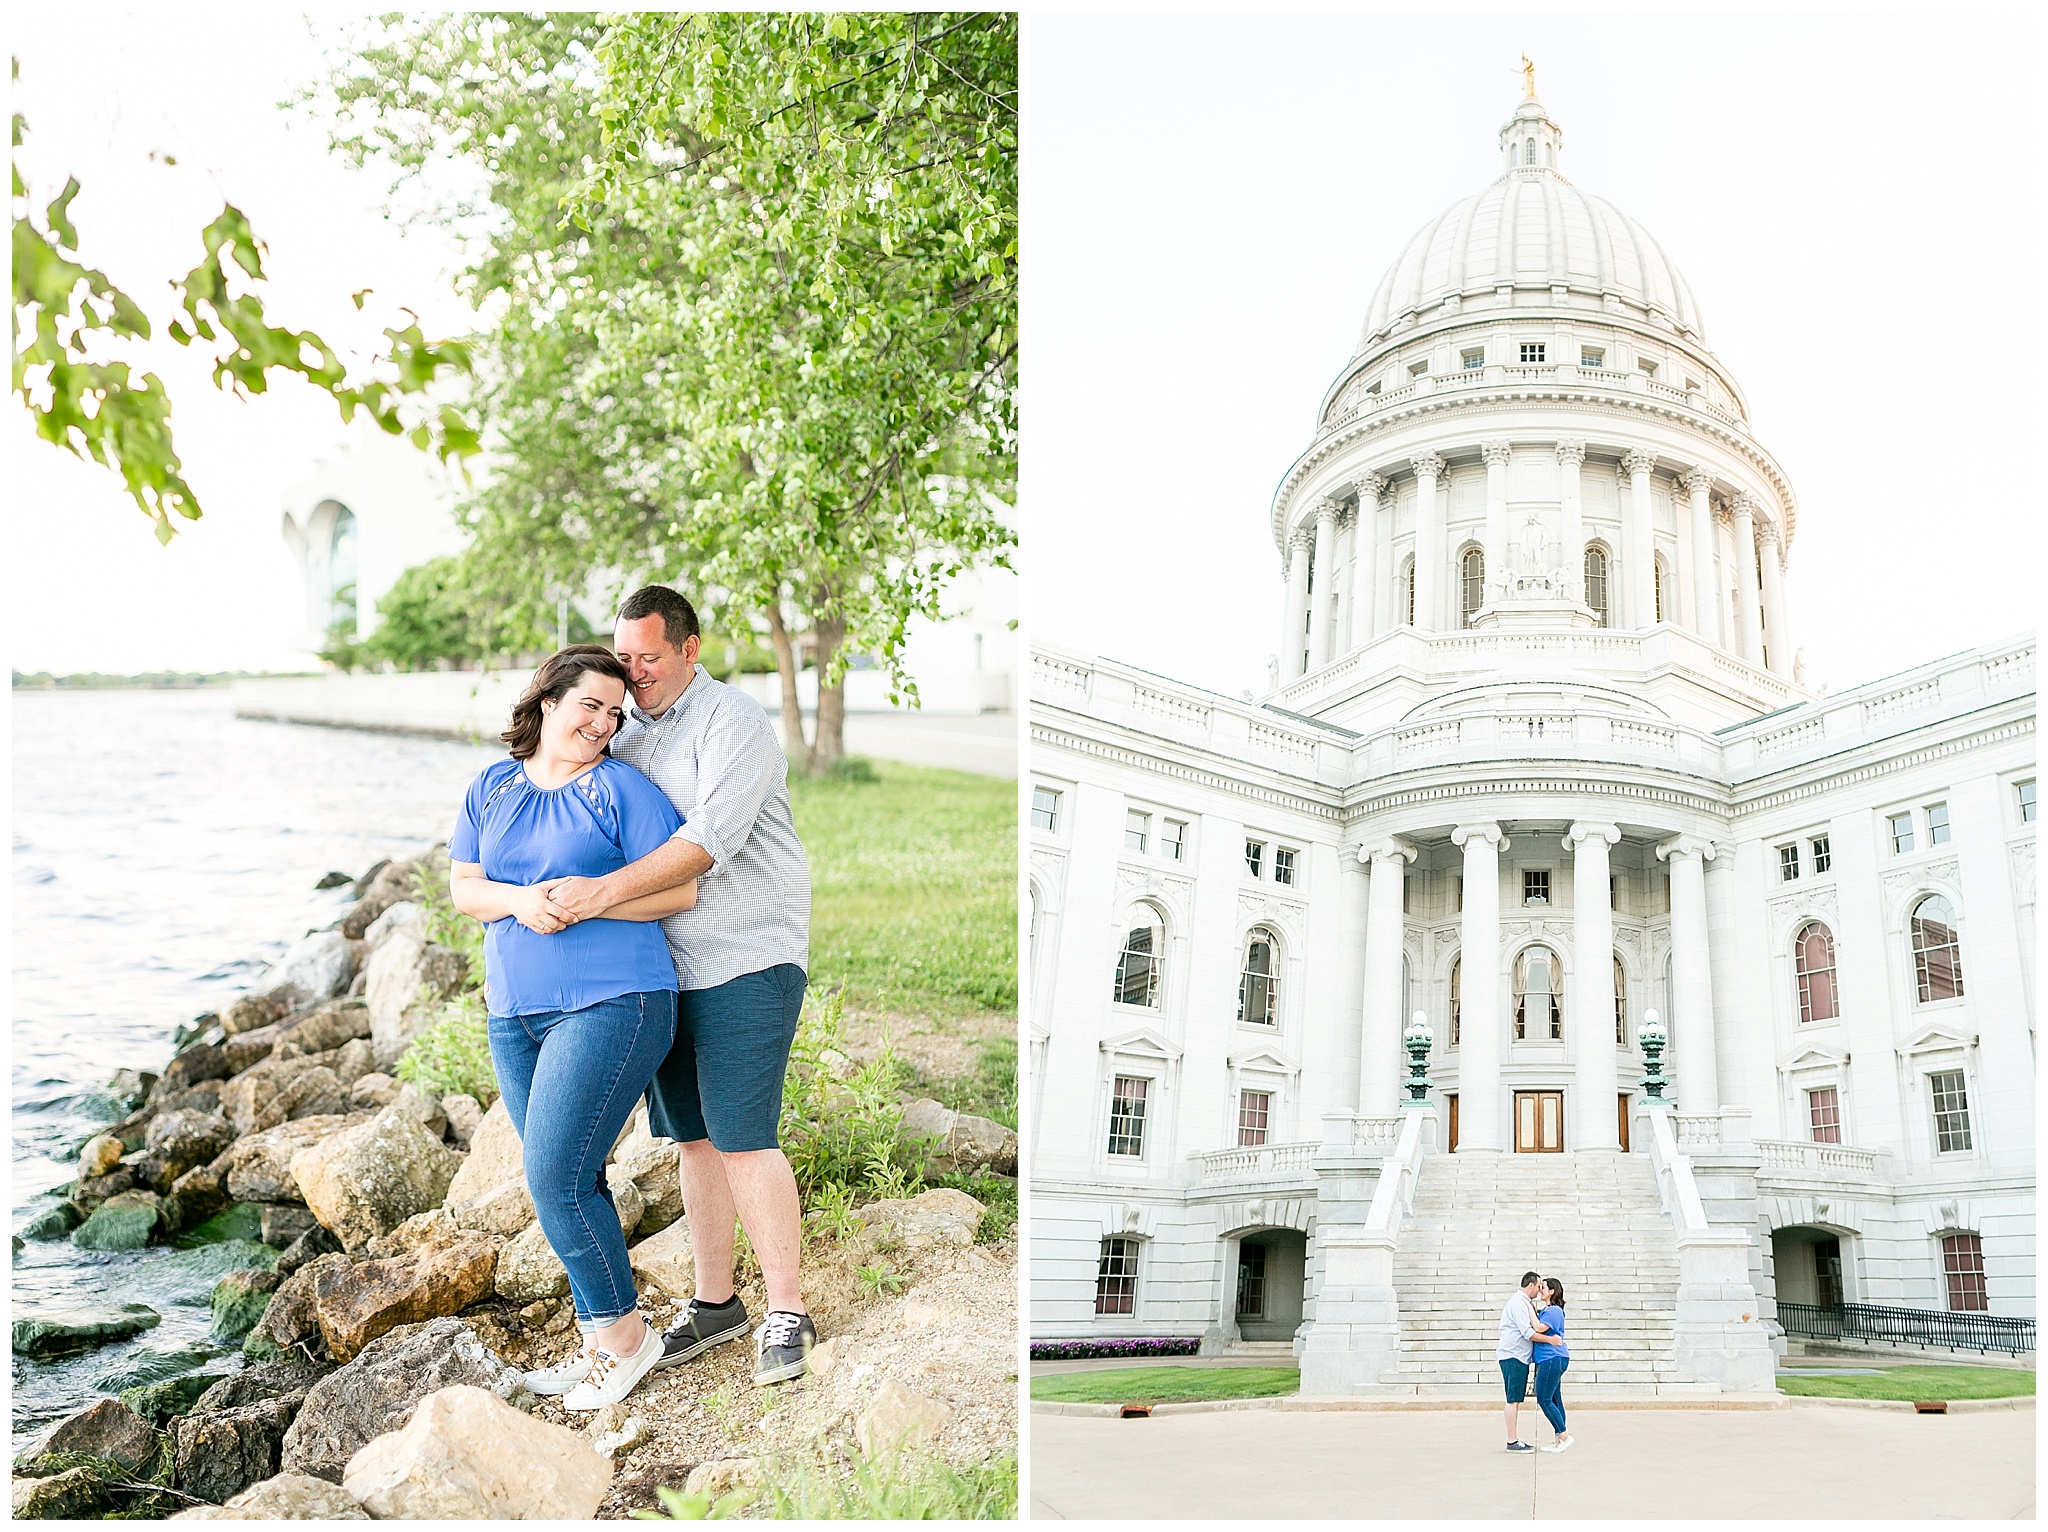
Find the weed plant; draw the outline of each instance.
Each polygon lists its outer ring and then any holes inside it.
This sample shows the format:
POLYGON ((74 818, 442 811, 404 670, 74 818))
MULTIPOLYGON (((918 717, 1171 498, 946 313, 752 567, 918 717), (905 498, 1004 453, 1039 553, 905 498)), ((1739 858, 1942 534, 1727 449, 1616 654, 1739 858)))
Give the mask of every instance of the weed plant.
POLYGON ((427 940, 463 954, 467 964, 465 984, 457 995, 441 1003, 437 1015, 416 1036, 396 1066, 396 1077, 440 1095, 466 1093, 488 1109, 499 1094, 489 1047, 483 924, 453 907, 446 871, 423 868, 416 877, 414 899, 424 913, 427 940))
POLYGON ((857 1460, 850 1468, 799 1458, 763 1459, 761 1484, 716 1498, 664 1488, 658 1492, 664 1511, 634 1511, 636 1518, 678 1520, 752 1518, 803 1520, 879 1519, 902 1520, 1016 1519, 1018 1504, 1018 1461, 1015 1454, 958 1467, 924 1454, 906 1453, 857 1460))

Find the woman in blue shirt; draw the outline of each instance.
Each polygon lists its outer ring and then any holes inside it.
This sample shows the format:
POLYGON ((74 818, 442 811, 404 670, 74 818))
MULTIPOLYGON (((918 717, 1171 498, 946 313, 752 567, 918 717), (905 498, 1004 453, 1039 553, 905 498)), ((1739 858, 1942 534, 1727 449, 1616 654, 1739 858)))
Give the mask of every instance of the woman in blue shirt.
POLYGON ((1539 1405, 1555 1432, 1555 1440, 1541 1451, 1560 1454, 1574 1444, 1566 1427, 1566 1413, 1561 1400, 1561 1380, 1569 1365, 1569 1351, 1565 1338, 1564 1288, 1557 1279, 1544 1279, 1545 1296, 1532 1337, 1536 1376, 1535 1390, 1539 1405))
POLYGON ((526 1179, 540 1225, 567 1274, 585 1343, 565 1366, 528 1376, 535 1392, 563 1394, 567 1409, 598 1409, 624 1398, 663 1354, 662 1338, 641 1317, 621 1225, 604 1177, 604 1160, 674 1041, 678 984, 659 919, 695 905, 696 883, 615 906, 603 918, 570 923, 546 901, 553 879, 603 876, 659 848, 682 824, 666 795, 636 769, 609 756, 609 744, 622 719, 629 678, 618 658, 600 646, 579 644, 543 663, 515 706, 504 739, 510 757, 486 768, 470 785, 450 845, 452 898, 456 908, 486 923, 485 952, 491 1052, 503 1100, 522 1141, 526 1179))

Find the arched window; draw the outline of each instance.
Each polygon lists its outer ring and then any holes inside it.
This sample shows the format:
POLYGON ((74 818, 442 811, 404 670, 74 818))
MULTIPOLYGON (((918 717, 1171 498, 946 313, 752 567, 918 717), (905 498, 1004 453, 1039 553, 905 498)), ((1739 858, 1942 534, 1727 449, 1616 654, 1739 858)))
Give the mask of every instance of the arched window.
POLYGON ((1835 950, 1831 932, 1825 924, 1816 921, 1805 924, 1795 936, 1794 960, 1801 1023, 1810 1023, 1836 1019, 1838 1015, 1835 950))
POLYGON ((1534 166, 1536 162, 1536 144, 1534 139, 1525 141, 1525 156, 1524 161, 1525 165, 1534 166))
POLYGON ((1241 970, 1238 1018, 1240 1022, 1261 1025, 1276 1025, 1278 999, 1277 940, 1270 930, 1255 926, 1248 935, 1241 970))
POLYGON ((1629 1041, 1627 1019, 1627 981, 1622 962, 1617 954, 1613 964, 1613 982, 1616 1044, 1626 1047, 1629 1041))
POLYGON ((1930 895, 1916 904, 1911 917, 1911 937, 1919 1001, 1924 1003, 1958 997, 1965 993, 1960 964, 1959 941, 1952 905, 1941 895, 1930 895))
POLYGON ((1484 602, 1484 587, 1485 571, 1483 550, 1477 547, 1467 548, 1461 559, 1461 626, 1470 626, 1472 618, 1484 602))
POLYGON ((1659 623, 1667 621, 1667 569, 1664 560, 1660 557, 1653 560, 1654 596, 1655 621, 1659 623))
POLYGON ((1405 623, 1412 627, 1415 622, 1415 596, 1416 574, 1414 559, 1410 559, 1406 566, 1405 623))
POLYGON ((1458 1046, 1460 1039, 1461 1007, 1461 959, 1454 959, 1449 976, 1449 1046, 1454 1047, 1458 1046))
POLYGON ((1163 980, 1164 925, 1151 924, 1135 926, 1129 930, 1118 961, 1113 996, 1117 1003, 1158 1008, 1163 980))
POLYGON ((1533 946, 1524 950, 1517 959, 1514 972, 1515 1039, 1519 1041, 1556 1041, 1562 1039, 1562 998, 1561 969, 1556 955, 1544 946, 1533 946))
POLYGON ((1608 559, 1605 549, 1589 545, 1584 554, 1584 603, 1595 611, 1600 626, 1609 626, 1608 575, 1608 559))

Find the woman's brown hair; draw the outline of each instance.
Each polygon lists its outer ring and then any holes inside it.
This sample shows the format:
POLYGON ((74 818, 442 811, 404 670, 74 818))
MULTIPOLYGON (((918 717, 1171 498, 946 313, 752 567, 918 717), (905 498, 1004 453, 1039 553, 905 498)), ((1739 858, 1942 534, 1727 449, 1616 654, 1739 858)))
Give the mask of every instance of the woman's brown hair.
POLYGON ((1545 1279, 1553 1301, 1555 1305, 1561 1308, 1565 1307, 1565 1297, 1562 1283, 1554 1279, 1545 1279))
POLYGON ((609 650, 600 645, 582 644, 566 647, 543 662, 513 708, 509 727, 499 735, 513 759, 524 760, 535 754, 540 738, 544 701, 558 701, 587 673, 597 673, 621 682, 631 694, 631 677, 624 664, 609 650))

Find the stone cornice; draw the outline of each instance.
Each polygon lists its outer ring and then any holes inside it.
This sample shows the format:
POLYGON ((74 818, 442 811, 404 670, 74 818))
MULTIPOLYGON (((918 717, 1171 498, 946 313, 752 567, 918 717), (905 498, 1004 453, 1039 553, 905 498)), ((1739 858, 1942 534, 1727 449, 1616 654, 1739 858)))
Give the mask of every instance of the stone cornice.
POLYGON ((1981 728, 1918 749, 1884 752, 1882 746, 1903 737, 1895 735, 1857 747, 1879 753, 1857 765, 1840 767, 1803 780, 1786 782, 1784 776, 1813 770, 1818 761, 1792 765, 1770 775, 1737 785, 1731 790, 1730 811, 1744 815, 1762 813, 1846 788, 1869 780, 2011 740, 2031 737, 2035 732, 2035 720, 2030 710, 2025 716, 1981 728))
MULTIPOLYGON (((1319 789, 1328 797, 1247 781, 1224 770, 1174 760, 1150 751, 1034 720, 1031 729, 1032 741, 1234 795, 1240 798, 1338 824, 1343 818, 1333 790, 1319 789)), ((1033 703, 1034 712, 1044 705, 1033 703)))

